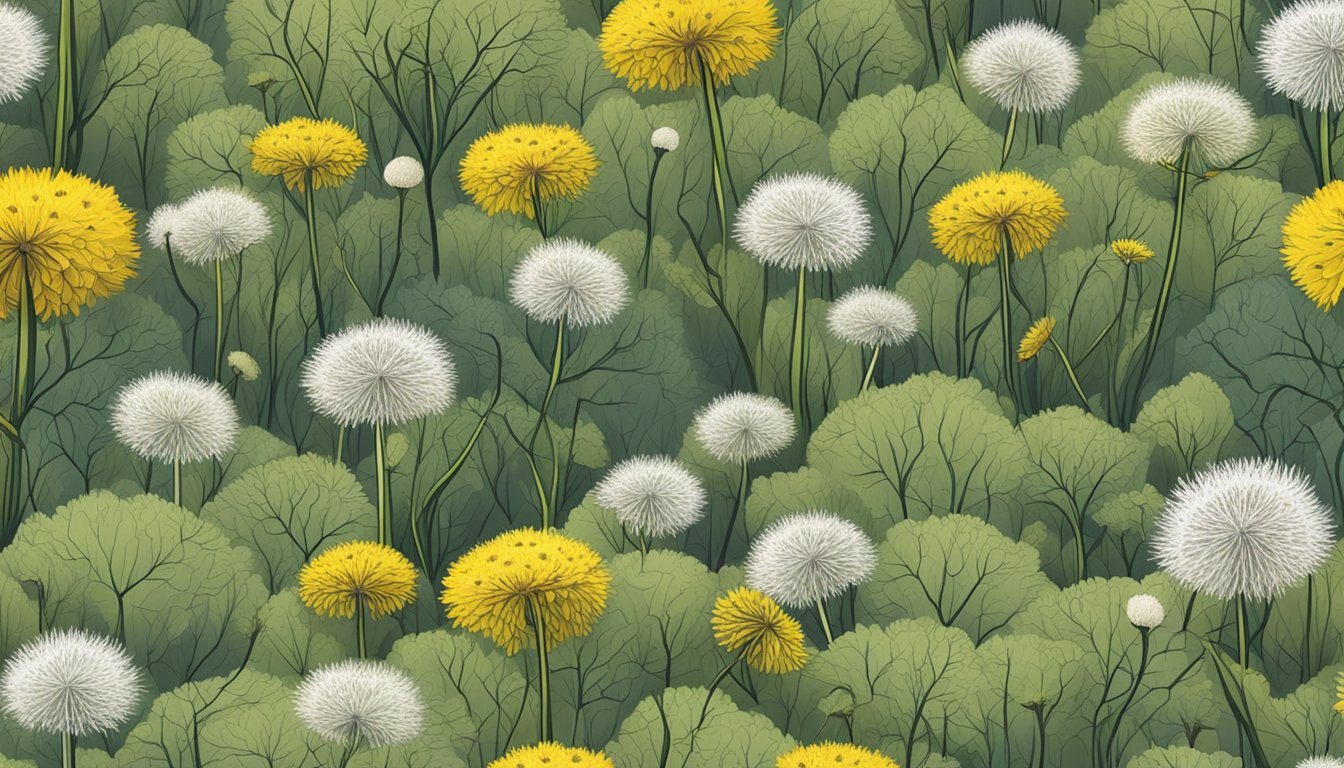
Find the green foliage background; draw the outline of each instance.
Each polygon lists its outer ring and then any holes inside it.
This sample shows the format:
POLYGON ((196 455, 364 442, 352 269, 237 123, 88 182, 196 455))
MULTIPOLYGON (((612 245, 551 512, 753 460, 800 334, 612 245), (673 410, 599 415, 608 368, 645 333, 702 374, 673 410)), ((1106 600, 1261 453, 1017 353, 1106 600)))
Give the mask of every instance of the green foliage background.
MULTIPOLYGON (((760 177, 797 170, 837 175, 863 192, 875 222, 876 244, 854 269, 815 279, 811 290, 810 433, 756 472, 725 570, 706 568, 725 532, 738 470, 710 459, 686 431, 696 408, 721 392, 752 387, 738 347, 749 350, 758 390, 786 397, 793 282, 736 252, 718 256, 704 110, 695 92, 632 94, 603 68, 595 40, 612 0, 77 0, 78 82, 73 165, 114 187, 139 216, 214 184, 241 184, 268 205, 276 232, 238 262, 239 312, 228 339, 260 361, 262 378, 236 386, 245 429, 239 449, 218 465, 189 468, 183 509, 162 500, 172 480, 115 443, 105 414, 110 396, 133 377, 164 368, 209 372, 212 275, 184 266, 180 291, 161 252, 146 250, 130 290, 40 330, 36 410, 24 426, 30 467, 25 521, 0 555, 0 657, 47 628, 77 625, 120 636, 149 677, 142 713, 126 731, 81 741, 81 766, 316 768, 340 756, 299 724, 289 700, 302 674, 355 653, 349 625, 317 617, 296 598, 296 571, 326 545, 373 535, 371 434, 353 431, 344 466, 331 462, 336 428, 311 414, 297 386, 298 363, 317 338, 308 303, 302 201, 250 170, 246 141, 267 123, 312 114, 355 126, 371 155, 352 184, 318 197, 327 296, 338 327, 369 317, 366 303, 393 257, 398 203, 379 172, 395 154, 418 154, 430 173, 407 199, 406 261, 386 311, 429 326, 449 343, 461 374, 458 406, 400 431, 392 482, 397 544, 409 553, 408 518, 483 421, 480 439, 427 521, 429 573, 412 607, 370 625, 371 648, 413 675, 430 705, 426 734, 407 747, 360 752, 351 766, 478 766, 536 738, 535 657, 506 655, 447 624, 433 595, 448 564, 477 542, 538 520, 527 464, 517 438, 535 422, 554 339, 508 303, 508 275, 539 235, 526 219, 482 214, 458 191, 456 164, 473 138, 509 122, 546 120, 580 127, 602 163, 590 191, 560 212, 558 233, 595 242, 636 274, 648 215, 656 221, 652 283, 614 324, 584 331, 550 412, 562 462, 559 525, 609 558, 613 595, 594 632, 554 652, 558 739, 606 751, 618 767, 769 766, 791 745, 852 738, 911 767, 1232 768, 1249 752, 1236 724, 1250 724, 1271 767, 1344 750, 1344 721, 1331 710, 1344 657, 1344 548, 1307 584, 1252 610, 1252 671, 1229 662, 1236 631, 1230 604, 1193 596, 1153 568, 1144 542, 1175 480, 1224 457, 1270 455, 1304 468, 1335 510, 1344 505, 1344 326, 1293 288, 1277 256, 1283 216, 1318 180, 1309 116, 1267 91, 1250 50, 1280 0, 822 0, 775 3, 785 32, 773 59, 723 93, 733 207, 760 177), (1084 412, 1053 355, 1026 368, 1028 415, 1016 423, 1001 392, 994 274, 973 277, 969 317, 985 327, 968 370, 959 370, 951 331, 963 275, 930 245, 926 209, 958 182, 997 166, 1006 116, 956 78, 956 57, 972 37, 1002 20, 1023 16, 1059 29, 1080 47, 1085 81, 1067 109, 1026 124, 1010 163, 1056 186, 1071 216, 1046 249, 1022 262, 1018 282, 1035 316, 1052 314, 1096 415, 1084 412), (783 513, 825 507, 857 522, 880 544, 877 574, 836 607, 836 642, 794 675, 736 675, 716 692, 698 729, 706 686, 728 658, 714 644, 708 617, 715 598, 738 584, 749 538, 783 513), (1126 424, 1108 381, 1140 339, 1109 336, 1097 355, 1081 355, 1115 315, 1151 307, 1173 211, 1171 173, 1133 162, 1118 142, 1118 125, 1139 90, 1180 75, 1213 77, 1236 86, 1260 116, 1255 150, 1239 168, 1195 183, 1171 318, 1137 416, 1126 424), (676 455, 705 479, 712 501, 708 519, 645 556, 588 494, 608 465, 644 452, 676 455), (885 284, 912 300, 922 320, 918 338, 880 360, 876 388, 856 395, 867 357, 824 332, 829 300, 855 284, 885 284), (1139 683, 1140 635, 1125 619, 1125 600, 1141 591, 1157 595, 1168 610, 1139 683), (1145 239, 1160 253, 1140 270, 1129 307, 1117 307, 1124 269, 1105 247, 1117 237, 1145 239), (681 132, 681 147, 664 158, 649 211, 650 131, 666 124, 681 132), (708 255, 730 288, 717 299, 705 291, 701 259, 708 255)), ((51 71, 28 98, 0 108, 0 163, 47 166, 55 80, 51 71)), ((0 766, 59 765, 59 744, 0 718, 0 766)), ((55 30, 56 3, 18 0, 55 30)), ((815 615, 799 615, 813 645, 825 644, 815 615)), ((12 324, 0 329, 0 360, 14 356, 12 324)))

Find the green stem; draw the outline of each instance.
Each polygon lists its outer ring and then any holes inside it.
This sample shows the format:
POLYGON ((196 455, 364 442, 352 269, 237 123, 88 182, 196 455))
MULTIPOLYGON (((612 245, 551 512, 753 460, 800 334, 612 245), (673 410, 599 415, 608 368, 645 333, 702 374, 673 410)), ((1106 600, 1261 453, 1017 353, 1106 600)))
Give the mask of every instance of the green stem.
POLYGON ((868 366, 864 377, 859 389, 860 392, 866 390, 872 382, 874 375, 876 366, 878 362, 881 350, 881 346, 875 346, 868 366))
POLYGON ((326 337, 326 324, 321 287, 321 274, 316 222, 317 214, 315 200, 316 191, 313 186, 312 171, 306 173, 304 193, 305 213, 309 249, 311 286, 313 290, 317 323, 320 337, 326 337))
POLYGON ((388 503, 386 460, 386 443, 384 426, 380 423, 374 425, 375 439, 375 469, 377 501, 378 543, 390 546, 390 527, 388 503))
POLYGON ((805 433, 805 413, 807 409, 806 394, 804 386, 806 359, 806 329, 805 325, 806 307, 806 269, 800 268, 798 272, 792 342, 790 354, 790 394, 796 421, 801 433, 805 433))
MULTIPOLYGON (((37 318, 28 269, 27 252, 21 245, 19 267, 22 272, 19 281, 19 294, 14 311, 17 331, 15 362, 8 422, 14 427, 16 439, 20 436, 23 422, 29 407, 28 399, 31 393, 36 365, 37 333, 37 318)), ((18 440, 10 441, 4 500, 5 504, 3 528, 0 532, 0 545, 10 542, 22 518, 25 450, 18 440)))
POLYGON ((1010 112, 1002 147, 1000 168, 1005 167, 1014 141, 1018 116, 1018 111, 1015 109, 1010 112))
POLYGON ((62 768, 76 768, 76 737, 72 734, 64 733, 61 735, 62 745, 62 768))
POLYGON ((1014 336, 1012 331, 1011 312, 1010 281, 1007 262, 1011 255, 1006 245, 1007 235, 1001 236, 1004 244, 1001 248, 998 259, 1000 279, 1000 328, 1002 336, 1003 358, 1003 376, 1015 409, 1020 410, 1017 400, 1017 392, 1015 376, 1014 336))
POLYGON ((1333 179, 1332 146, 1332 127, 1328 110, 1322 109, 1319 114, 1318 126, 1320 150, 1320 174, 1322 186, 1329 184, 1333 179))
POLYGON ((549 651, 546 640, 547 636, 544 619, 536 604, 532 602, 530 611, 538 653, 540 700, 539 721, 540 742, 550 742, 553 738, 549 660, 549 651))
POLYGON ((1188 187, 1188 169, 1190 157, 1188 144, 1182 151, 1176 171, 1177 190, 1173 223, 1169 239, 1168 254, 1161 286, 1147 336, 1143 358, 1133 387, 1130 414, 1136 412, 1144 383, 1156 352, 1172 291, 1178 261, 1184 212, 1188 187))
POLYGON ((213 368, 214 379, 218 382, 222 380, 222 376, 224 336, 224 310, 222 260, 216 259, 214 263, 215 299, 215 338, 213 368))
POLYGON ((699 729, 705 721, 714 693, 731 672, 733 668, 739 664, 755 641, 745 643, 733 659, 719 671, 708 688, 704 704, 695 730, 699 729))
POLYGON ((60 0, 60 14, 57 57, 58 75, 55 117, 53 131, 53 170, 66 168, 69 150, 68 143, 75 99, 74 88, 74 73, 76 48, 75 31, 75 0, 60 0))
POLYGON ((1245 596, 1239 596, 1235 598, 1236 607, 1237 655, 1238 663, 1248 671, 1251 667, 1249 653, 1247 610, 1247 604, 1245 596))
POLYGON ((958 299, 957 311, 955 319, 955 345, 957 360, 957 372, 959 378, 964 378, 967 374, 969 367, 966 350, 968 319, 972 280, 971 265, 966 265, 965 270, 962 291, 958 299))
POLYGON ((817 600, 817 610, 820 621, 828 646, 834 642, 834 638, 831 626, 827 612, 827 606, 823 599, 817 600))
MULTIPOLYGON (((550 443, 553 462, 558 462, 559 458, 556 454, 553 436, 547 422, 549 408, 558 385, 563 365, 566 324, 562 322, 557 325, 556 342, 553 355, 548 386, 539 410, 537 424, 533 431, 528 448, 529 455, 533 454, 536 440, 541 430, 545 429, 550 443)), ((532 474, 538 493, 542 519, 542 529, 550 528, 552 520, 550 504, 550 496, 536 469, 534 460, 532 474)))
POLYGON ((655 149, 648 185, 645 216, 646 228, 645 246, 640 268, 641 288, 646 290, 649 286, 651 275, 651 252, 654 235, 654 184, 658 170, 666 150, 660 149, 655 149))
POLYGON ((1037 768, 1045 768, 1046 764, 1047 738, 1046 724, 1044 711, 1045 707, 1043 705, 1032 707, 1037 724, 1039 747, 1039 752, 1037 764, 1037 768))
POLYGON ((728 170, 722 120, 714 81, 712 75, 702 59, 697 58, 712 145, 712 182, 716 208, 721 227, 721 246, 723 255, 726 262, 729 246, 729 222, 726 212, 726 206, 728 170))
POLYGON ((343 463, 343 450, 346 442, 348 427, 343 424, 339 426, 334 459, 338 465, 343 463))
POLYGON ((367 649, 366 631, 365 610, 365 601, 362 595, 357 594, 355 597, 355 616, 358 658, 363 660, 368 658, 367 649))
POLYGON ((746 496, 748 483, 748 463, 744 461, 741 465, 739 481, 737 492, 724 535, 719 554, 714 569, 715 573, 724 566, 736 521, 746 496))
POLYGON ((1067 375, 1084 408, 1088 413, 1092 412, 1091 408, 1080 382, 1072 365, 1063 348, 1055 340, 1052 335, 1050 342, 1054 350, 1059 357, 1065 369, 1067 375))
POLYGON ((182 506, 182 465, 180 461, 173 461, 172 466, 173 494, 173 502, 175 505, 182 506))
POLYGON ((548 233, 546 223, 544 217, 544 210, 540 186, 540 179, 534 176, 532 182, 531 198, 533 213, 533 217, 537 225, 540 234, 544 241, 548 237, 548 233))
POLYGON ((1141 640, 1141 651, 1140 662, 1131 685, 1122 706, 1116 713, 1107 742, 1104 758, 1109 762, 1123 718, 1130 708, 1138 692, 1149 662, 1150 636, 1150 630, 1146 628, 1140 628, 1141 640))
POLYGON ((376 302, 374 310, 375 316, 382 317, 384 306, 396 277, 403 251, 404 214, 406 195, 406 190, 398 189, 398 214, 394 257, 387 280, 376 302))

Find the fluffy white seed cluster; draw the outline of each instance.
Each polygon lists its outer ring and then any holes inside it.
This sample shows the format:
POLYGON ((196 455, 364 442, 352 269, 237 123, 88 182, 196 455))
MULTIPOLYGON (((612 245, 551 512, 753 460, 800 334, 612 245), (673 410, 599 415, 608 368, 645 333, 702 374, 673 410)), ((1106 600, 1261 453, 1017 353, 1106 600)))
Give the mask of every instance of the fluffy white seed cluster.
POLYGON ((874 544, 857 525, 834 514, 823 511, 812 511, 781 518, 771 525, 753 542, 745 564, 746 580, 749 586, 792 608, 813 607, 819 601, 837 596, 849 588, 867 581, 876 567, 877 558, 874 544))
POLYGON ((1254 115, 1248 102, 1234 90, 1223 83, 1182 78, 1149 88, 1135 100, 1121 128, 1122 140, 1127 152, 1137 161, 1149 164, 1176 164, 1186 148, 1210 166, 1220 167, 1232 164, 1248 151, 1255 139, 1257 129, 1254 115))
POLYGON ((1165 618, 1165 609, 1161 602, 1154 596, 1149 594, 1141 594, 1131 597, 1126 603, 1126 614, 1129 621, 1133 626, 1142 629, 1152 629, 1161 625, 1165 618))
POLYGON ((246 248, 260 242, 270 235, 271 228, 269 216, 264 206, 241 189, 217 187, 197 192, 177 206, 171 233, 171 244, 179 255, 189 263, 200 265, 235 258, 246 248))
POLYGON ((349 660, 321 668, 309 674, 296 689, 294 703, 299 719, 310 729, 328 741, 344 744, 361 743, 375 748, 409 742, 418 736, 423 726, 424 707, 418 687, 406 673, 384 662, 349 660))
POLYGON ((574 239, 560 238, 545 241, 528 252, 513 273, 509 295, 514 305, 536 321, 546 323, 562 323, 573 328, 610 323, 626 306, 629 300, 627 277, 615 259, 591 245, 574 239))
POLYGON ((621 462, 611 469, 595 488, 595 497, 599 505, 613 512, 622 525, 645 537, 655 538, 680 534, 704 516, 707 498, 706 492, 700 480, 679 462, 664 456, 637 456, 621 462))
POLYGON ((411 189, 417 187, 424 181, 424 168, 418 160, 409 156, 398 156, 389 161, 385 167, 383 176, 386 184, 391 187, 401 190, 411 189))
POLYGON ((14 101, 22 97, 27 91, 42 75, 48 52, 47 41, 38 18, 29 11, 0 1, 0 104, 14 101))
POLYGON ((773 456, 787 447, 794 437, 795 431, 793 415, 784 403, 773 397, 754 393, 734 392, 719 396, 697 413, 693 425, 696 439, 707 452, 719 461, 730 464, 740 464, 773 456))
POLYGON ((452 405, 456 382, 455 367, 447 349, 437 335, 422 326, 398 318, 380 318, 351 327, 325 338, 303 363, 300 383, 314 411, 344 426, 401 424, 444 411, 452 405))
POLYGON ((1152 545, 1158 565, 1185 587, 1225 600, 1240 596, 1261 600, 1274 598, 1316 570, 1328 557, 1334 545, 1332 514, 1317 498, 1305 473, 1272 459, 1238 459, 1213 465, 1178 484, 1159 517, 1152 545))
POLYGON ((1296 768, 1344 768, 1344 760, 1323 756, 1313 756, 1305 759, 1296 764, 1296 768))
POLYGON ((669 152, 676 150, 680 142, 680 133, 675 129, 668 126, 664 126, 656 129, 652 132, 651 139, 651 144, 654 149, 669 152))
POLYGON ((1344 107, 1344 3, 1339 0, 1301 0, 1283 11, 1262 31, 1258 46, 1261 71, 1274 94, 1281 94, 1313 110, 1337 111, 1344 107))
POLYGON ((119 440, 137 454, 146 459, 164 463, 188 463, 219 458, 235 447, 239 431, 239 418, 233 401, 219 384, 194 375, 163 371, 150 374, 135 380, 122 389, 113 405, 110 421, 119 440))
POLYGON ((848 291, 830 307, 827 316, 828 325, 833 335, 846 343, 869 347, 899 346, 912 338, 918 332, 918 314, 907 300, 891 291, 871 286, 861 286, 848 291))
POLYGON ((139 672, 124 648, 110 639, 78 629, 51 630, 19 648, 8 660, 0 680, 0 695, 5 713, 26 729, 49 733, 85 736, 117 730, 136 712, 141 692, 139 672))
POLYGON ((180 220, 177 206, 172 204, 163 204, 154 210, 146 224, 145 239, 148 245, 159 250, 164 250, 172 245, 172 237, 174 236, 180 220))
POLYGON ((838 179, 811 173, 776 175, 758 183, 739 210, 735 225, 736 239, 749 254, 764 264, 790 270, 805 269, 812 271, 832 270, 849 266, 859 258, 870 244, 872 237, 870 218, 861 195, 854 189, 838 179))
POLYGON ((1030 20, 1017 20, 1002 24, 980 35, 967 49, 963 58, 963 66, 968 80, 977 90, 991 99, 1004 109, 1033 114, 1056 111, 1064 108, 1080 85, 1080 62, 1074 46, 1061 33, 1030 20))

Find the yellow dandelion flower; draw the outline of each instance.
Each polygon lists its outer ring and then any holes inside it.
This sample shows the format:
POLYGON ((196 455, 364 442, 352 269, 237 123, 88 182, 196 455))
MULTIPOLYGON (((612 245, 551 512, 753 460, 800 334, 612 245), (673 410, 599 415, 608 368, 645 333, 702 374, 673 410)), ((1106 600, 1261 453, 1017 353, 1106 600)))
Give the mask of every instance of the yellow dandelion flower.
POLYGON ((357 602, 361 600, 371 617, 377 618, 400 609, 413 599, 415 594, 416 572, 409 560, 397 550, 385 545, 363 540, 336 545, 310 561, 301 571, 298 577, 300 599, 321 616, 349 618, 354 616, 357 602))
POLYGON ((930 209, 929 220, 934 245, 949 259, 959 264, 985 266, 993 263, 1005 237, 1019 258, 1044 246, 1067 215, 1061 197, 1053 187, 1021 171, 1013 170, 986 173, 957 185, 930 209))
POLYGON ((259 175, 280 176, 289 188, 304 191, 311 175, 313 188, 338 187, 351 178, 367 159, 367 147, 354 131, 331 120, 316 120, 304 117, 296 117, 279 124, 270 126, 259 131, 250 144, 253 171, 259 175))
POLYGON ((808 655, 803 644, 804 636, 799 623, 783 611, 775 601, 757 590, 740 587, 717 599, 712 614, 712 624, 716 640, 722 648, 730 652, 746 646, 745 660, 753 669, 770 674, 782 674, 799 670, 804 666, 808 655))
POLYGON ((607 69, 617 76, 627 79, 632 91, 648 86, 672 91, 688 84, 701 84, 701 65, 709 73, 713 84, 723 85, 732 77, 747 74, 770 57, 780 33, 774 8, 768 0, 622 0, 608 15, 603 24, 599 44, 607 69))
POLYGON ((1127 265, 1143 263, 1154 257, 1154 251, 1144 242, 1132 239, 1118 239, 1110 243, 1109 247, 1113 254, 1127 265))
POLYGON ((1018 348, 1017 359, 1020 364, 1036 357, 1050 339, 1056 324, 1055 317, 1045 316, 1033 323, 1021 340, 1018 348))
POLYGON ((798 747, 780 756, 776 762, 776 768, 900 768, 895 761, 875 751, 857 745, 827 742, 808 746, 798 747))
POLYGON ((587 189, 598 165, 593 148, 577 130, 565 125, 537 124, 515 124, 486 134, 472 143, 461 161, 459 175, 463 190, 489 215, 507 211, 534 217, 536 197, 542 202, 554 199, 573 199, 587 189))
POLYGON ((1286 218, 1282 227, 1282 258, 1291 275, 1293 282, 1321 309, 1329 310, 1337 303, 1344 286, 1344 181, 1333 181, 1297 203, 1286 218))
POLYGON ((1334 711, 1344 717, 1344 672, 1337 677, 1337 700, 1333 707, 1334 711))
POLYGON ((8 317, 19 301, 25 261, 36 314, 43 319, 69 314, 78 315, 82 307, 122 290, 127 280, 135 274, 134 266, 139 255, 133 214, 123 205, 113 189, 81 175, 45 169, 12 168, 0 175, 0 317, 8 317))
POLYGON ((613 762, 602 752, 566 746, 550 742, 544 742, 533 746, 516 748, 488 764, 487 768, 613 768, 613 762))
POLYGON ((453 564, 442 581, 443 591, 440 598, 455 626, 486 635, 509 654, 514 654, 529 641, 529 616, 536 611, 545 629, 548 648, 568 638, 586 635, 604 610, 610 587, 610 576, 599 555, 587 545, 551 530, 525 528, 507 532, 475 547, 453 564))

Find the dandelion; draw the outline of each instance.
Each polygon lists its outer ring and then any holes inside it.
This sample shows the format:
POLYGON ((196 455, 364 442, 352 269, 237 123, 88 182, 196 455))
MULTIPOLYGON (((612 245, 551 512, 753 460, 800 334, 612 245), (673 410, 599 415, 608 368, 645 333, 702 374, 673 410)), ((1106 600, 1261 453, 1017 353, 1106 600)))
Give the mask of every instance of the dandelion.
POLYGON ((455 626, 485 635, 512 656, 530 640, 538 650, 541 691, 540 727, 542 740, 552 739, 549 651, 564 639, 588 635, 605 608, 610 588, 610 576, 600 556, 589 546, 552 530, 513 529, 473 548, 452 565, 443 580, 440 598, 455 626))
POLYGON ((385 183, 392 188, 403 191, 417 187, 424 181, 424 169, 420 162, 411 156, 399 156, 394 158, 385 165, 383 176, 385 183))
POLYGON ((907 300, 893 292, 875 286, 861 286, 848 291, 828 309, 827 320, 831 333, 843 342, 863 347, 872 347, 873 352, 859 391, 865 390, 872 381, 882 348, 902 345, 914 337, 918 330, 918 314, 907 300))
POLYGON ((1282 226, 1282 260, 1290 272, 1293 281, 1320 309, 1329 310, 1335 306, 1344 287, 1344 220, 1344 181, 1332 181, 1300 201, 1291 209, 1282 226))
POLYGON ((529 251, 514 271, 510 286, 510 297, 514 305, 537 322, 556 324, 557 329, 548 385, 538 411, 538 417, 525 448, 539 500, 543 528, 549 527, 558 489, 554 479, 549 492, 543 483, 535 455, 536 441, 544 428, 550 445, 553 464, 553 478, 558 476, 558 456, 548 420, 549 408, 559 383, 565 359, 567 329, 610 323, 629 301, 626 276, 615 259, 583 241, 562 238, 544 241, 529 251))
POLYGON ((814 745, 797 747, 781 755, 776 762, 776 768, 817 768, 834 766, 848 768, 900 768, 895 761, 875 751, 857 745, 840 743, 826 742, 814 745))
POLYGON ((1000 162, 1005 162, 1012 148, 1018 113, 1037 115, 1062 110, 1080 85, 1080 67, 1078 54, 1071 43, 1061 34, 1034 21, 1017 20, 1001 24, 982 34, 966 49, 962 64, 967 80, 979 91, 1010 113, 1000 162))
POLYGON ((171 239, 180 222, 179 210, 176 205, 164 203, 154 210, 146 224, 145 239, 147 244, 156 249, 171 252, 171 239))
POLYGON ((1165 609, 1157 598, 1148 594, 1138 594, 1130 598, 1126 604, 1126 615, 1131 624, 1139 630, 1141 639, 1139 663, 1120 708, 1113 721, 1106 747, 1106 755, 1113 752, 1121 724, 1134 701, 1142 682, 1151 659, 1150 646, 1150 631, 1163 623, 1165 616, 1165 609))
POLYGON ((1337 0, 1301 0, 1284 10, 1262 31, 1258 46, 1261 71, 1272 92, 1281 94, 1307 108, 1318 111, 1319 181, 1323 186, 1333 179, 1331 145, 1333 134, 1329 116, 1344 107, 1344 4, 1337 0))
POLYGON ((1019 363, 1025 362, 1034 358, 1045 346, 1049 342, 1053 341, 1053 331, 1056 325, 1055 318, 1047 316, 1041 318, 1032 324, 1021 340, 1018 348, 1017 359, 1019 363))
POLYGON ((1153 250, 1144 242, 1131 239, 1119 239, 1112 241, 1109 245, 1110 251, 1127 266, 1144 263, 1154 256, 1153 250))
POLYGON ((668 126, 663 126, 654 130, 651 135, 651 145, 656 152, 664 153, 674 151, 677 149, 680 143, 680 133, 675 129, 668 126))
POLYGON ((295 711, 302 723, 323 739, 343 746, 345 750, 340 765, 345 766, 353 754, 363 745, 374 748, 407 743, 420 735, 424 722, 424 705, 420 691, 411 677, 401 670, 384 662, 361 660, 348 660, 319 668, 306 676, 296 689, 294 696, 295 711))
POLYGON ((1157 520, 1152 544, 1158 566, 1184 587, 1225 600, 1236 600, 1239 661, 1246 666, 1250 665, 1246 650, 1246 600, 1267 600, 1277 597, 1294 584, 1310 576, 1328 558, 1334 546, 1332 513, 1318 499, 1305 472, 1271 459, 1239 459, 1213 465, 1178 483, 1157 520))
POLYGON ((602 752, 567 746, 552 742, 544 742, 533 746, 515 748, 504 755, 488 764, 487 768, 549 768, 562 766, 566 768, 613 768, 613 762, 602 752))
MULTIPOLYGON (((1000 330, 1003 341, 1003 375, 1014 402, 1018 397, 1011 342, 1014 337, 1010 296, 1017 293, 1011 274, 1011 262, 1044 247, 1067 216, 1062 199, 1053 187, 1021 171, 1000 171, 980 175, 956 186, 930 209, 929 220, 934 245, 951 261, 968 267, 967 286, 970 266, 984 267, 998 261, 1000 280, 1000 330)), ((958 323, 964 332, 967 301, 963 301, 958 323)), ((958 360, 963 358, 964 335, 958 332, 958 360)))
POLYGON ((646 227, 644 252, 639 272, 643 289, 648 289, 651 273, 651 257, 654 228, 654 194, 656 177, 663 158, 668 152, 675 151, 680 143, 680 134, 673 128, 665 126, 654 130, 651 135, 650 143, 654 151, 647 191, 645 218, 646 227))
POLYGON ((243 380, 249 382, 255 381, 261 376, 261 370, 259 364, 253 356, 244 351, 234 350, 227 355, 227 362, 234 375, 243 380))
POLYGON ((0 702, 5 713, 25 729, 60 735, 62 739, 62 765, 71 768, 75 765, 75 738, 115 731, 128 722, 137 709, 141 692, 140 674, 124 647, 111 639, 78 629, 50 630, 17 649, 6 663, 0 679, 0 702))
POLYGON ((738 515, 747 495, 750 463, 776 455, 790 444, 795 435, 794 421, 788 408, 775 398, 760 394, 736 392, 719 396, 697 413, 693 425, 696 441, 719 462, 739 466, 739 482, 733 505, 715 566, 716 571, 724 566, 738 515))
POLYGON ((781 518, 766 529, 753 543, 745 565, 747 584, 786 606, 800 608, 811 605, 816 607, 828 642, 834 641, 824 601, 839 595, 850 588, 868 580, 876 566, 876 549, 872 542, 857 525, 829 512, 811 511, 781 518))
POLYGON ((1305 759, 1297 763, 1295 768, 1344 768, 1344 760, 1333 758, 1326 756, 1313 756, 1305 759))
POLYGON ((173 472, 173 502, 182 504, 182 464, 218 459, 235 448, 239 431, 239 420, 235 405, 223 388, 216 382, 192 375, 165 371, 149 374, 133 381, 121 390, 112 407, 110 421, 119 440, 143 459, 172 465, 173 472))
POLYGON ((367 159, 367 148, 354 131, 331 120, 316 120, 304 117, 296 117, 276 125, 272 125, 260 130, 249 145, 252 156, 252 170, 261 176, 280 176, 287 187, 298 190, 304 199, 310 260, 310 279, 320 337, 326 335, 326 317, 323 306, 315 197, 315 190, 325 187, 338 187, 353 177, 367 159))
POLYGON ((635 531, 639 538, 642 550, 647 552, 647 539, 679 535, 704 516, 707 495, 701 481, 679 462, 664 456, 638 456, 618 463, 595 488, 595 497, 599 505, 612 511, 622 525, 635 531))
MULTIPOLYGON (((342 426, 336 456, 338 463, 345 429, 360 425, 374 426, 379 543, 390 542, 390 504, 385 467, 386 427, 403 424, 445 411, 452 405, 456 378, 454 364, 442 341, 430 330, 401 319, 381 318, 350 327, 323 340, 304 362, 300 382, 314 411, 342 426)), ((413 532, 417 553, 424 565, 415 518, 412 514, 413 532)))
POLYGON ((40 22, 34 14, 8 3, 0 3, 0 39, 5 43, 0 49, 0 104, 19 100, 42 75, 48 54, 47 41, 40 22))
POLYGON ((223 291, 223 262, 238 257, 245 249, 262 241, 270 235, 270 221, 265 207, 242 190, 220 187, 198 191, 175 209, 172 236, 178 251, 186 262, 199 266, 212 265, 214 275, 215 301, 215 333, 214 376, 217 381, 222 381, 225 325, 225 305, 223 291))
POLYGON ((800 624, 782 610, 776 602, 761 592, 744 587, 740 587, 717 599, 711 616, 716 642, 728 652, 741 650, 741 657, 752 669, 769 674, 782 674, 800 670, 808 658, 800 624))
POLYGON ((1189 180, 1195 162, 1201 162, 1212 170, 1235 163, 1251 147, 1256 135, 1255 119, 1248 102, 1229 86, 1216 82, 1181 78, 1149 89, 1135 100, 1121 128, 1122 141, 1129 154, 1137 161, 1169 168, 1175 176, 1176 188, 1175 209, 1163 279, 1149 325, 1128 408, 1135 410, 1154 357, 1169 306, 1179 259, 1181 233, 1189 180))
POLYGON ((1126 606, 1126 615, 1132 625, 1142 630, 1150 630, 1161 625, 1165 618, 1165 608, 1157 598, 1149 594, 1138 594, 1128 600, 1126 606))
POLYGON ((300 599, 318 614, 329 617, 355 618, 357 642, 360 659, 366 658, 365 612, 374 620, 399 610, 415 598, 416 571, 408 559, 393 547, 371 542, 353 541, 331 547, 304 566, 298 577, 300 599))
POLYGON ((507 211, 534 219, 544 239, 552 228, 544 205, 551 200, 576 198, 589 187, 598 165, 592 146, 576 129, 563 125, 541 124, 514 124, 486 134, 472 143, 461 161, 459 175, 463 189, 488 216, 507 211))

